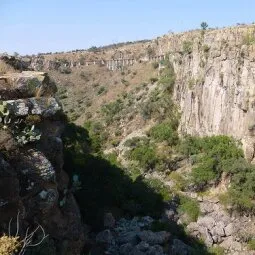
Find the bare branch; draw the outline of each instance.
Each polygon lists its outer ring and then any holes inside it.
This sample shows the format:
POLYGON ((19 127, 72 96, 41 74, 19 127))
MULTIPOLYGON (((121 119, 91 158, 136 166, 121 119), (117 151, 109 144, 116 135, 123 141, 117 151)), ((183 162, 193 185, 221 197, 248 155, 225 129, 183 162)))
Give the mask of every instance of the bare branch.
MULTIPOLYGON (((40 245, 48 236, 49 235, 46 235, 44 228, 39 224, 37 222, 37 226, 33 231, 29 232, 29 226, 26 230, 25 237, 19 242, 23 244, 21 249, 19 253, 17 254, 21 255, 24 255, 27 248, 30 247, 35 247, 40 245), (33 244, 33 239, 35 234, 36 234, 41 230, 42 232, 42 236, 38 242, 33 244)), ((19 221, 20 212, 18 211, 17 217, 16 220, 16 230, 15 237, 19 237, 20 224, 19 221)), ((13 218, 11 218, 9 222, 8 228, 8 232, 9 236, 13 236, 11 234, 11 226, 13 218)))

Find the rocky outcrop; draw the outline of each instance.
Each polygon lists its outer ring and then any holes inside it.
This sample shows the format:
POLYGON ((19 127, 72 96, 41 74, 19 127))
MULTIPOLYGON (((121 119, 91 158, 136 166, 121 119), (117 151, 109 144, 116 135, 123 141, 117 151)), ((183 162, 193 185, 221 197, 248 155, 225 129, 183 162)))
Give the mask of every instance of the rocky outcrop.
POLYGON ((13 56, 3 55, 0 54, 0 60, 4 61, 5 63, 14 68, 14 70, 24 71, 28 70, 32 70, 30 66, 30 62, 31 62, 29 58, 27 58, 21 59, 13 56))
POLYGON ((255 232, 254 225, 254 221, 253 217, 244 216, 236 215, 230 215, 220 203, 218 199, 210 197, 206 197, 202 198, 200 196, 199 201, 201 214, 196 222, 192 222, 187 225, 187 232, 193 236, 197 238, 203 239, 206 245, 210 247, 217 245, 221 247, 225 250, 225 254, 235 254, 250 255, 254 254, 254 251, 250 251, 247 247, 247 242, 251 236, 254 236, 255 232))
MULTIPOLYGON (((11 218, 16 218, 19 212, 19 219, 20 227, 19 234, 23 236, 27 228, 33 229, 37 224, 41 224, 49 238, 44 246, 47 252, 47 244, 50 243, 54 248, 55 253, 49 254, 66 254, 79 255, 84 243, 84 238, 79 209, 73 196, 69 189, 69 181, 66 173, 62 170, 63 162, 61 133, 63 129, 63 123, 61 120, 61 107, 54 97, 56 89, 54 84, 45 73, 37 72, 23 72, 21 73, 9 74, 0 77, 0 95, 2 100, 0 104, 0 146, 1 150, 0 155, 0 229, 1 233, 8 232, 8 223, 11 218)), ((40 254, 39 250, 36 254, 40 254)))
POLYGON ((167 39, 170 59, 174 66, 176 76, 175 93, 174 91, 175 98, 180 106, 181 117, 180 128, 180 132, 199 136, 224 134, 233 136, 238 139, 242 140, 247 158, 252 161, 254 157, 254 149, 255 139, 254 135, 255 103, 255 91, 254 87, 255 79, 255 45, 251 43, 255 35, 254 25, 249 27, 238 27, 219 30, 211 30, 204 33, 197 31, 166 37, 161 39, 161 44, 166 45, 167 39))
POLYGON ((191 254, 192 250, 190 247, 178 239, 173 238, 170 233, 166 231, 162 231, 154 232, 150 229, 154 220, 150 216, 140 218, 136 217, 130 220, 125 219, 123 218, 116 222, 116 224, 109 229, 105 229, 105 230, 97 234, 96 239, 96 243, 95 248, 91 249, 91 254, 95 254, 100 251, 104 254, 134 255, 156 255, 177 254, 191 254))

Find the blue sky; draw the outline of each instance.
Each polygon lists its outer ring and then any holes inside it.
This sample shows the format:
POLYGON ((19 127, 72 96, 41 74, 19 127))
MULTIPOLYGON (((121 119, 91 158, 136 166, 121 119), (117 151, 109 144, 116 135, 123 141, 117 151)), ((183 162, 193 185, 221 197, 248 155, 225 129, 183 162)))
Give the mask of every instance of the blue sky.
POLYGON ((170 0, 94 0, 94 1, 82 0, 0 0, 0 52, 6 52, 11 53, 15 51, 21 54, 29 54, 41 52, 56 51, 65 51, 75 49, 82 49, 94 46, 98 46, 126 41, 149 39, 159 36, 166 33, 170 30, 176 32, 183 31, 200 27, 201 21, 206 21, 210 27, 220 27, 233 25, 237 23, 250 23, 255 21, 255 0, 249 0, 170 0))

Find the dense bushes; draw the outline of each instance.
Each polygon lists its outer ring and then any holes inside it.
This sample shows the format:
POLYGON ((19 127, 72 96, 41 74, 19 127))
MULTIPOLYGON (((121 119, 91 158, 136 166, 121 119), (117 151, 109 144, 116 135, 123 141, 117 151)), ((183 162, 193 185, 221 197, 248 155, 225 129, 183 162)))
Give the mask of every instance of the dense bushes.
POLYGON ((107 119, 111 119, 111 121, 113 117, 119 113, 123 109, 124 105, 122 100, 121 99, 117 99, 116 101, 103 105, 101 111, 102 109, 102 112, 105 116, 107 119))
POLYGON ((167 57, 162 63, 165 67, 165 68, 161 70, 160 76, 159 83, 163 85, 168 92, 171 93, 173 92, 176 76, 174 70, 174 68, 172 64, 167 57))
POLYGON ((189 198, 189 197, 184 196, 180 196, 179 199, 179 204, 178 211, 181 213, 185 214, 187 219, 187 223, 196 221, 200 213, 199 204, 197 200, 189 198))
POLYGON ((103 125, 99 122, 92 122, 88 121, 84 123, 84 127, 88 133, 89 137, 90 150, 93 152, 98 153, 100 152, 103 145, 103 141, 104 141, 107 139, 108 133, 104 130, 103 125))
POLYGON ((223 169, 227 172, 231 179, 231 185, 225 195, 221 196, 221 200, 224 204, 231 205, 233 210, 236 210, 240 212, 250 212, 255 213, 255 205, 254 201, 255 197, 255 166, 251 165, 243 158, 236 159, 229 160, 224 162, 223 169))
POLYGON ((182 142, 179 147, 180 152, 187 156, 191 156, 194 166, 191 174, 192 182, 196 185, 196 189, 202 190, 211 182, 213 181, 213 183, 217 182, 221 176, 221 175, 224 170, 224 166, 226 162, 232 159, 239 159, 243 157, 243 153, 236 143, 232 138, 225 136, 212 136, 210 137, 199 138, 197 137, 186 137, 182 142))
POLYGON ((147 171, 151 169, 154 169, 157 162, 158 162, 158 158, 156 154, 156 150, 155 146, 148 143, 142 143, 140 144, 139 144, 134 148, 128 152, 128 157, 130 160, 134 160, 139 164, 137 165, 146 171, 147 171))
POLYGON ((168 120, 161 123, 152 127, 150 131, 149 130, 149 135, 158 142, 160 142, 167 141, 169 145, 176 145, 178 142, 178 134, 176 130, 178 126, 178 120, 176 119, 172 120, 168 120))
POLYGON ((206 137, 202 138, 194 137, 186 137, 179 146, 179 151, 184 155, 189 156, 194 166, 193 166, 190 179, 196 190, 203 190, 210 185, 217 184, 220 180, 223 172, 225 172, 225 176, 230 179, 230 185, 226 194, 221 195, 221 202, 226 205, 231 206, 231 209, 236 211, 255 213, 255 205, 254 201, 255 197, 255 167, 246 161, 242 151, 234 139, 226 136, 213 136, 211 137, 206 137))
POLYGON ((103 86, 102 86, 98 89, 97 93, 98 97, 100 95, 102 95, 107 93, 107 88, 103 86))
POLYGON ((193 43, 190 41, 183 41, 183 46, 182 44, 183 50, 183 52, 186 54, 191 54, 193 49, 193 43))
POLYGON ((165 90, 161 91, 157 89, 150 93, 149 98, 148 100, 140 105, 140 112, 144 120, 145 119, 146 120, 154 118, 156 120, 160 122, 166 119, 171 119, 176 118, 177 114, 178 115, 176 106, 175 105, 168 92, 167 94, 165 90))

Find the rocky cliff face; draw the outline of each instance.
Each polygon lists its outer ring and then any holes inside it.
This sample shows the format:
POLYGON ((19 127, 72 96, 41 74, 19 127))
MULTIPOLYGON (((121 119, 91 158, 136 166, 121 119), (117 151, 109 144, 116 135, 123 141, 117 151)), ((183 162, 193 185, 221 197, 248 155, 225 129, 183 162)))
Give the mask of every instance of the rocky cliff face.
POLYGON ((254 40, 255 36, 253 27, 237 27, 220 30, 206 31, 208 32, 197 31, 167 38, 162 38, 162 45, 166 45, 166 41, 168 41, 167 47, 170 52, 170 59, 174 65, 175 71, 177 76, 175 90, 175 98, 180 106, 181 116, 180 132, 195 135, 207 135, 226 134, 242 140, 247 158, 251 161, 254 157, 254 144, 255 90, 255 46, 251 44, 254 40))
MULTIPOLYGON (((252 26, 240 26, 221 29, 199 30, 177 34, 168 34, 143 44, 134 44, 104 51, 90 55, 84 51, 84 61, 102 59, 106 55, 110 57, 116 52, 125 52, 128 50, 137 63, 145 61, 143 57, 149 54, 157 56, 168 56, 174 67, 176 75, 176 80, 174 96, 180 108, 181 116, 180 132, 195 135, 227 134, 233 136, 238 139, 242 140, 247 158, 252 161, 254 157, 254 147, 255 141, 254 134, 255 124, 254 120, 255 114, 255 90, 254 86, 255 72, 255 28, 253 24, 252 26)), ((48 63, 54 59, 54 54, 52 55, 39 58, 34 58, 31 65, 38 70, 44 69, 45 70, 49 69, 48 63)), ((74 57, 79 58, 80 54, 65 54, 65 61, 70 62, 74 57)), ((154 61, 154 57, 146 59, 148 61, 154 61)), ((52 64, 55 65, 58 63, 53 61, 52 64)))
MULTIPOLYGON (((45 254, 49 254, 47 249, 51 250, 52 254, 79 254, 83 244, 83 233, 79 209, 71 192, 69 192, 69 182, 67 174, 62 170, 63 162, 61 133, 63 129, 63 123, 61 120, 61 107, 54 97, 56 87, 45 73, 28 71, 26 72, 4 75, 0 77, 0 94, 2 101, 0 103, 0 146, 1 150, 0 157, 0 229, 2 233, 8 231, 8 223, 11 218, 16 218, 18 213, 20 213, 19 219, 20 225, 19 235, 23 236, 27 228, 33 229, 37 224, 41 224, 49 238, 46 242, 45 247, 45 254)), ((14 235, 16 231, 14 226, 14 233, 14 235)), ((39 251, 35 254, 41 254, 39 251)))

